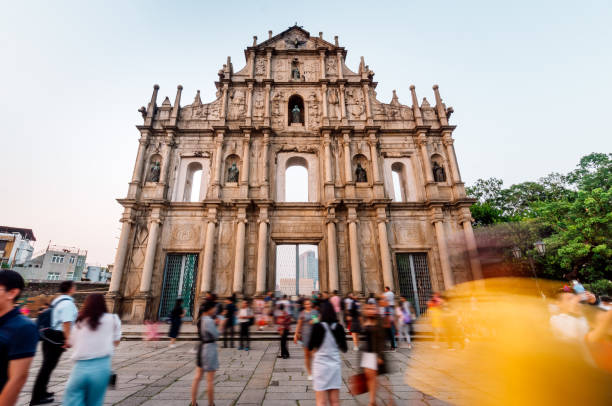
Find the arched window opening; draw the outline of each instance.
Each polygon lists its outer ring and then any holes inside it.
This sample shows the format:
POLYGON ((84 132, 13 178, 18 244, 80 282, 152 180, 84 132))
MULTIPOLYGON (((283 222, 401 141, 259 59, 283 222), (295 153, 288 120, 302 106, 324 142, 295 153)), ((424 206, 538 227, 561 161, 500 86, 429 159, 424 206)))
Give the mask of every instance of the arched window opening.
POLYGON ((392 171, 393 191, 394 192, 393 199, 394 202, 406 202, 407 198, 405 187, 404 170, 403 164, 399 163, 394 163, 391 167, 392 171))
POLYGON ((183 201, 188 202, 196 202, 200 201, 200 193, 202 177, 202 165, 197 162, 191 162, 187 167, 186 179, 185 184, 184 192, 183 201))
POLYGON ((295 157, 287 160, 287 167, 285 171, 285 202, 309 202, 309 184, 307 163, 302 157, 295 157))
POLYGON ((431 163, 434 181, 441 183, 446 182, 446 171, 443 164, 443 158, 438 154, 434 154, 431 158, 431 163))
POLYGON ((293 95, 289 98, 288 105, 288 125, 295 124, 299 124, 303 125, 304 121, 304 102, 301 96, 297 95, 293 95))

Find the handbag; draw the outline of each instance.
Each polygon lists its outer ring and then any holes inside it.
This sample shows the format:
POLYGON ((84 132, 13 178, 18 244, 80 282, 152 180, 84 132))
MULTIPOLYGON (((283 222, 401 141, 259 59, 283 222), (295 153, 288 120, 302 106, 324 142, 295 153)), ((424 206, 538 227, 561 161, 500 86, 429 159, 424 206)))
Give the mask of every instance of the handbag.
POLYGON ((356 374, 349 377, 349 390, 352 395, 359 395, 368 392, 367 383, 365 373, 361 372, 361 373, 356 374))

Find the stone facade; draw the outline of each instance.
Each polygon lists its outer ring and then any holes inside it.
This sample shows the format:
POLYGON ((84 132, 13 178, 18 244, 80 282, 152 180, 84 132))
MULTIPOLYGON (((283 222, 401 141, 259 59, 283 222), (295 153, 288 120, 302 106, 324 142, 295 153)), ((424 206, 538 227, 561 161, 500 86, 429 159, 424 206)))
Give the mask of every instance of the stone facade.
POLYGON ((198 91, 192 104, 181 106, 182 86, 178 86, 174 104, 167 98, 158 107, 156 85, 149 105, 140 109, 144 122, 138 126, 141 136, 134 170, 127 197, 117 200, 123 205, 122 228, 107 303, 127 320, 136 321, 158 317, 170 254, 197 254, 193 292, 194 306, 208 290, 223 296, 236 292, 252 296, 275 288, 275 249, 278 244, 297 243, 318 245, 320 289, 364 294, 381 291, 385 285, 400 293, 401 280, 397 268, 398 253, 425 253, 432 290, 440 290, 481 275, 468 210, 473 201, 466 198, 455 155, 452 134, 455 127, 447 123, 452 110, 442 103, 437 86, 433 86, 436 105, 431 106, 425 98, 419 106, 413 85, 411 89, 412 106, 401 104, 395 92, 389 104, 377 100, 372 72, 362 59, 356 73, 345 65, 346 50, 338 44, 313 36, 297 25, 259 44, 254 36, 253 45, 245 49, 246 67, 236 72, 229 58, 218 73, 217 100, 203 104, 198 91), (297 164, 308 170, 308 199, 304 202, 285 202, 286 169, 297 164))

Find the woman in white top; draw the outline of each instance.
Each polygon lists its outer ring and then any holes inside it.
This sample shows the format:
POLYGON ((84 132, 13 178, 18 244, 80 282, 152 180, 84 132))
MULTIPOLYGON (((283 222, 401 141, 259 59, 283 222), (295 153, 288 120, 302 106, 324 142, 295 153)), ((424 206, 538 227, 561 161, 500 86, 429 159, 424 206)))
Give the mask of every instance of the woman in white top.
POLYGON ((339 390, 342 385, 340 351, 346 352, 347 348, 344 327, 338 323, 336 313, 332 305, 328 302, 323 302, 320 308, 321 318, 321 322, 314 325, 308 345, 309 350, 315 351, 312 368, 313 376, 313 388, 315 392, 316 406, 324 406, 328 404, 335 406, 339 406, 339 390))
POLYGON ((76 362, 71 374, 64 394, 63 405, 68 406, 102 406, 111 373, 111 358, 114 351, 114 347, 118 345, 121 337, 121 324, 119 319, 116 315, 108 313, 103 294, 90 294, 86 299, 69 336, 69 345, 74 349, 71 358, 76 362))

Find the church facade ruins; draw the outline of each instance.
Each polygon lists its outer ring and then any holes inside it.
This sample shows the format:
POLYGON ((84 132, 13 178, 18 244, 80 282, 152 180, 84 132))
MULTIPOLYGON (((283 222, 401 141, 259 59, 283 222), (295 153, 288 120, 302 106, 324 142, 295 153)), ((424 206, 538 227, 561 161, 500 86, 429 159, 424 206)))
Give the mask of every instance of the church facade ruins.
POLYGON ((452 109, 442 102, 437 86, 433 86, 434 102, 418 101, 415 88, 411 86, 411 105, 401 104, 394 90, 390 104, 378 101, 374 75, 362 58, 356 73, 344 64, 347 52, 335 38, 334 44, 295 26, 258 44, 256 36, 245 52, 247 66, 236 72, 229 58, 218 73, 216 100, 203 104, 198 91, 192 103, 181 107, 182 87, 178 86, 173 105, 167 97, 157 106, 159 86, 155 85, 149 106, 140 109, 143 119, 135 165, 127 196, 117 200, 124 208, 121 232, 107 302, 123 319, 135 322, 165 317, 178 297, 183 298, 190 316, 208 290, 224 297, 234 293, 252 297, 277 288, 277 247, 288 244, 308 244, 316 247, 320 290, 364 295, 381 292, 386 285, 398 294, 408 295, 422 309, 432 291, 441 291, 463 281, 481 277, 469 207, 474 201, 466 197, 453 145, 453 125, 448 124, 452 109), (291 201, 286 192, 294 183, 289 168, 304 167, 308 175, 304 201, 291 201))

